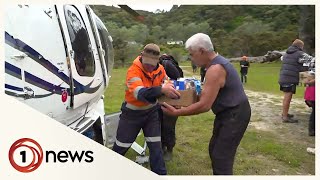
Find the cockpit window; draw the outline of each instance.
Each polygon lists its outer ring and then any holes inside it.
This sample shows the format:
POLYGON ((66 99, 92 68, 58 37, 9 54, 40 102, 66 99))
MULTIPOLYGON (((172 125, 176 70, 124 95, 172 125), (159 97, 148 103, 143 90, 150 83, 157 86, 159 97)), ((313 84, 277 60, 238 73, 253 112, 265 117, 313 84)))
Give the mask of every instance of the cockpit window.
POLYGON ((105 53, 104 52, 104 57, 106 66, 108 73, 109 77, 111 74, 111 70, 113 67, 114 60, 113 57, 113 50, 112 41, 111 37, 105 27, 101 21, 101 20, 96 17, 95 18, 95 19, 98 31, 101 41, 102 47, 105 53))
POLYGON ((73 51, 74 51, 74 60, 78 74, 81 76, 90 76, 90 77, 94 76, 95 72, 95 64, 90 42, 87 30, 79 12, 78 11, 74 6, 69 5, 65 5, 64 8, 66 21, 71 42, 73 51))

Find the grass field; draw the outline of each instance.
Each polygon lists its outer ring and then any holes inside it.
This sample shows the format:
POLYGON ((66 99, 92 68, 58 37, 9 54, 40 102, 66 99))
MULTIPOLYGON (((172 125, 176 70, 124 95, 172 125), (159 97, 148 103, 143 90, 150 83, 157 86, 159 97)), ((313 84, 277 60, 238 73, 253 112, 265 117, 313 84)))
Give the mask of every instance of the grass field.
MULTIPOLYGON (((273 62, 271 63, 251 63, 249 68, 247 78, 248 76, 248 82, 249 83, 245 84, 245 88, 250 90, 264 92, 272 93, 274 94, 281 95, 283 94, 279 89, 278 79, 281 66, 280 62, 273 62)), ((297 86, 296 95, 295 93, 294 97, 302 98, 305 87, 301 86, 297 86)), ((240 67, 239 63, 233 63, 234 67, 236 68, 240 76, 240 67)), ((180 63, 182 67, 183 66, 190 66, 190 62, 184 62, 180 63)), ((190 67, 185 69, 189 70, 188 71, 192 72, 192 68, 190 67)))
MULTIPOLYGON (((307 124, 302 122, 301 125, 283 126, 281 123, 280 126, 276 124, 277 131, 266 131, 257 129, 251 126, 248 128, 238 149, 234 166, 234 174, 239 175, 271 175, 275 174, 280 175, 315 174, 315 156, 306 153, 306 146, 314 145, 314 139, 307 136, 304 132, 304 127, 298 127, 307 124), (289 134, 294 132, 296 127, 302 129, 302 133, 292 136, 289 134)), ((208 154, 208 144, 211 137, 214 116, 212 112, 208 112, 199 115, 184 117, 179 117, 176 128, 177 140, 172 161, 166 162, 166 165, 169 175, 211 175, 212 173, 209 155, 208 154)), ((272 94, 281 95, 277 82, 280 67, 280 63, 272 63, 268 64, 251 64, 248 77, 248 83, 243 87, 252 91, 265 92, 272 94)), ((105 95, 105 107, 106 113, 119 112, 121 104, 124 98, 124 87, 126 69, 114 69, 110 83, 105 95)), ((257 122, 263 119, 259 112, 253 110, 251 121, 257 122)), ((130 149, 126 156, 130 159, 135 160, 136 153, 130 149)), ((302 98, 302 93, 304 88, 298 86, 296 98, 302 98)), ((192 72, 191 67, 184 67, 184 70, 192 72)), ((144 139, 139 136, 138 141, 141 145, 144 139)), ((188 66, 189 62, 181 63, 182 66, 188 66)), ((261 100, 255 99, 250 99, 250 103, 261 100)), ((300 115, 305 119, 309 115, 300 115)), ((234 67, 238 68, 237 63, 234 67)))

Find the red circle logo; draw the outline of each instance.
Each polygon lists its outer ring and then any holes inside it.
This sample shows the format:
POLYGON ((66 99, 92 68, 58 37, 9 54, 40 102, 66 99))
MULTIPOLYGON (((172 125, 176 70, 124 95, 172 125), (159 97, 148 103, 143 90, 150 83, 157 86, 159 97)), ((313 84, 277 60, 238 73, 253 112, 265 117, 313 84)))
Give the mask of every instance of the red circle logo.
MULTIPOLYGON (((41 165, 43 158, 43 151, 39 143, 38 144, 35 140, 28 138, 23 138, 14 142, 10 148, 9 153, 9 160, 12 166, 17 170, 21 172, 26 173, 31 172, 35 170, 41 165), (20 148, 23 147, 27 148, 31 151, 33 156, 32 159, 31 163, 26 166, 21 166, 16 163, 14 159, 14 152, 19 148, 20 148)), ((25 161, 26 157, 25 158, 26 154, 24 150, 19 153, 24 156, 22 156, 23 161, 25 161), (24 152, 24 153, 20 153, 22 152, 24 152)))
POLYGON ((62 97, 62 102, 66 102, 68 96, 68 92, 65 90, 63 90, 62 93, 61 99, 62 97))

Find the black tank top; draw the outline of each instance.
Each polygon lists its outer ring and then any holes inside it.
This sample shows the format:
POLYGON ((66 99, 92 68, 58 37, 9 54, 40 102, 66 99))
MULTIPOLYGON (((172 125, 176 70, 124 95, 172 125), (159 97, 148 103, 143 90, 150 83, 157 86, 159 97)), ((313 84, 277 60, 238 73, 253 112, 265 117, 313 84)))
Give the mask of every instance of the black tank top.
POLYGON ((249 101, 245 93, 241 82, 238 73, 230 62, 222 56, 218 55, 212 61, 210 66, 213 65, 219 64, 223 66, 226 72, 226 79, 224 87, 220 89, 218 94, 211 108, 214 114, 218 114, 218 113, 228 109, 236 106, 245 101, 249 101))

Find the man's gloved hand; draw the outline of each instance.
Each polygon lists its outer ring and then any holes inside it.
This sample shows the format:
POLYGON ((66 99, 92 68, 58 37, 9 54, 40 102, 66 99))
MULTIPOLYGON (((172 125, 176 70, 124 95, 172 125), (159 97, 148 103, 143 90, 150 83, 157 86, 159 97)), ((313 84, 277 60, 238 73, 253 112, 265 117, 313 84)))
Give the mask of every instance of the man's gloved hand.
POLYGON ((178 99, 180 97, 180 93, 175 89, 173 84, 171 83, 166 83, 162 86, 161 93, 162 93, 166 96, 173 99, 178 99))

